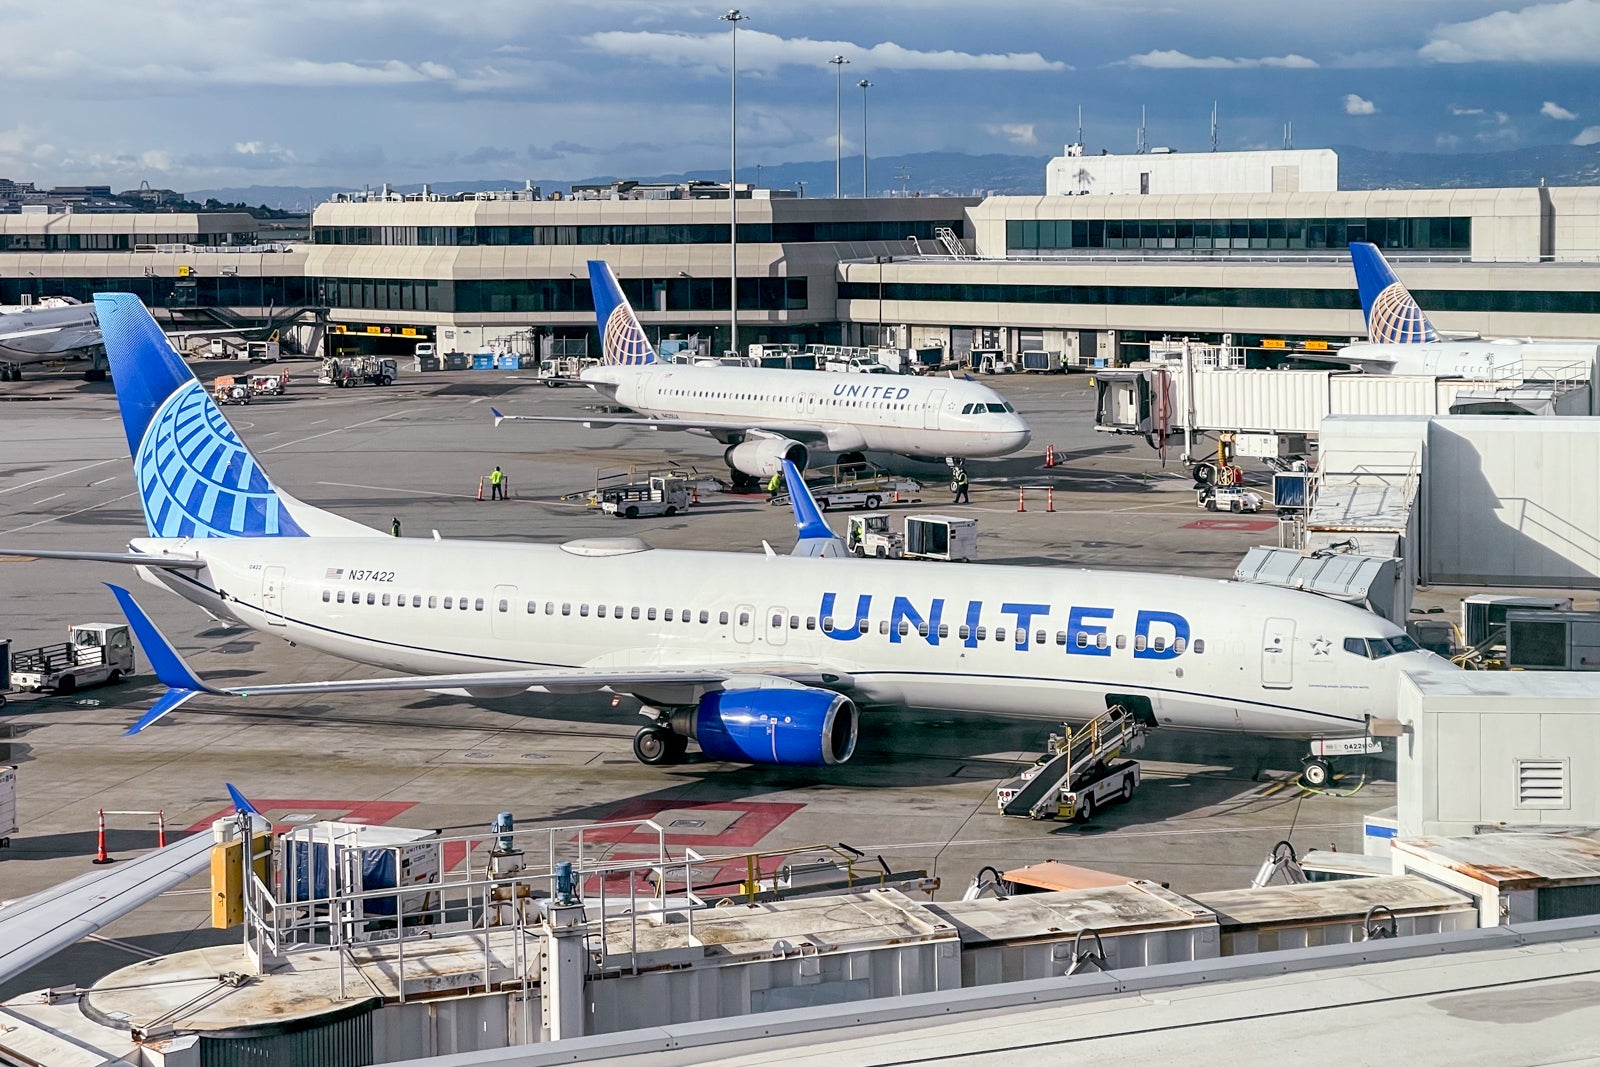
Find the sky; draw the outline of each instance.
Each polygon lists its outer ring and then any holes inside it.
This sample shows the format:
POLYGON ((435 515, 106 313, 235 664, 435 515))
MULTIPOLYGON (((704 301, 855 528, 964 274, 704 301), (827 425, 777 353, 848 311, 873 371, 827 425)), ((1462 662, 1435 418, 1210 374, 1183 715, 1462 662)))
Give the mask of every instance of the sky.
MULTIPOLYGON (((189 189, 249 185, 335 185, 657 174, 727 165, 731 31, 724 6, 654 0, 471 0, 235 0, 219 6, 169 0, 0 0, 6 42, 0 78, 0 176, 47 185, 85 183, 189 189)), ((1148 144, 1205 151, 1215 101, 1221 149, 1279 148, 1288 122, 1297 148, 1345 144, 1396 151, 1463 152, 1600 141, 1600 0, 1122 0, 872 0, 752 0, 737 28, 740 166, 830 159, 834 152, 836 75, 842 90, 842 152, 859 153, 864 96, 873 156, 928 151, 1054 155, 1077 136, 1079 108, 1088 151, 1133 152, 1143 105, 1148 144)))

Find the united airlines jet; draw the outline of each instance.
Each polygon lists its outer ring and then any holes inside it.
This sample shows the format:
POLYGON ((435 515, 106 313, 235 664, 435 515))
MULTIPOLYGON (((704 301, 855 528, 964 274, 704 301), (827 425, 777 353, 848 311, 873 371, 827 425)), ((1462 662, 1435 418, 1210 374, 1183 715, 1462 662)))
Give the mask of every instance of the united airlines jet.
POLYGON ((638 414, 614 416, 506 416, 495 410, 496 423, 509 420, 576 422, 592 426, 641 426, 656 430, 690 430, 704 433, 728 446, 724 456, 737 481, 770 478, 787 458, 803 470, 813 446, 841 454, 875 451, 911 456, 956 459, 995 457, 1015 452, 1027 443, 1031 430, 1009 402, 981 383, 961 379, 849 374, 834 375, 800 370, 687 366, 662 362, 605 261, 588 262, 604 358, 603 365, 585 370, 580 379, 595 391, 638 414))
POLYGON ((37 304, 0 306, 0 381, 21 379, 23 365, 83 352, 102 342, 93 308, 68 298, 52 297, 37 304))
POLYGON ((1513 339, 1486 341, 1476 336, 1449 336, 1438 330, 1395 274, 1379 249, 1369 242, 1351 242, 1350 251, 1370 340, 1354 343, 1325 358, 1357 366, 1368 373, 1472 378, 1513 383, 1524 377, 1524 362, 1537 358, 1546 374, 1561 360, 1583 368, 1585 377, 1596 361, 1597 343, 1537 342, 1513 339))
POLYGON ((193 698, 418 691, 487 696, 540 692, 606 691, 637 698, 647 719, 634 740, 634 753, 648 765, 680 760, 692 739, 710 760, 789 765, 840 765, 855 751, 861 708, 914 707, 1055 720, 1088 719, 1115 704, 1160 727, 1247 732, 1306 738, 1360 736, 1373 716, 1391 715, 1401 671, 1455 668, 1419 648, 1398 626, 1347 604, 1278 588, 1158 574, 854 559, 844 555, 791 462, 785 462, 799 533, 795 554, 671 551, 628 537, 579 539, 560 544, 394 538, 306 504, 276 487, 134 296, 96 295, 149 536, 132 539, 125 552, 90 553, 5 547, 7 554, 134 564, 141 575, 217 616, 296 644, 401 673, 391 677, 224 687, 207 682, 186 664, 125 589, 112 587, 167 693, 129 730, 134 734, 193 698))

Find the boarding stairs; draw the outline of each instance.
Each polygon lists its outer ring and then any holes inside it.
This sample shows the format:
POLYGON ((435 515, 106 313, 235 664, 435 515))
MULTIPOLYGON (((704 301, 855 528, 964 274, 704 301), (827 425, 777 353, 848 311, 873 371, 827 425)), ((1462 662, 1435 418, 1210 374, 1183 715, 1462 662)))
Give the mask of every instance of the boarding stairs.
MULTIPOLYGON (((1068 724, 1061 735, 1050 734, 1048 750, 1043 760, 1022 776, 1021 787, 1000 810, 1008 817, 1041 819, 1053 817, 1058 807, 1060 794, 1122 754, 1141 748, 1149 728, 1138 721, 1133 712, 1117 704, 1091 722, 1074 729, 1068 724)), ((1000 789, 1007 789, 1015 783, 1005 783, 1000 789)))

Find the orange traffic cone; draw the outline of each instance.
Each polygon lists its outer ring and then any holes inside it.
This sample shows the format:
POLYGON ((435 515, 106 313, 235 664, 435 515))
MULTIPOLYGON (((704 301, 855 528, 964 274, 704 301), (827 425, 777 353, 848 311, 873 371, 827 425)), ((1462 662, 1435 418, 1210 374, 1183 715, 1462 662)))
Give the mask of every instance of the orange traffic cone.
POLYGON ((106 839, 105 816, 104 810, 100 809, 98 816, 97 849, 97 854, 92 863, 98 865, 110 864, 115 861, 108 855, 106 839))
POLYGON ((1056 459, 1055 450, 1053 445, 1047 445, 1045 452, 1045 461, 1044 466, 1047 468, 1052 468, 1056 466, 1056 459))
POLYGON ((1047 512, 1054 512, 1055 510, 1053 504, 1053 487, 1049 487, 1047 490, 1047 512))
POLYGON ((1019 512, 1025 512, 1025 504, 1024 500, 1025 494, 1025 488, 1019 488, 1019 493, 1017 511, 1019 512))
POLYGON ((477 489, 476 500, 481 501, 484 499, 483 493, 484 487, 484 478, 480 476, 477 489))

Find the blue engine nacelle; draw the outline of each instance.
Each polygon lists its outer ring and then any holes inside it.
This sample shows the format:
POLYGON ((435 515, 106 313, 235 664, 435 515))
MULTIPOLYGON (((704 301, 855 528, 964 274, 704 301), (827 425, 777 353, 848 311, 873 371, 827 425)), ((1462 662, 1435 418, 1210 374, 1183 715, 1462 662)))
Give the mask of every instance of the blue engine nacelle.
POLYGON ((721 690, 705 694, 693 711, 674 722, 676 729, 693 737, 707 757, 717 761, 798 766, 839 765, 851 759, 858 737, 859 715, 856 705, 843 695, 812 687, 721 690))

